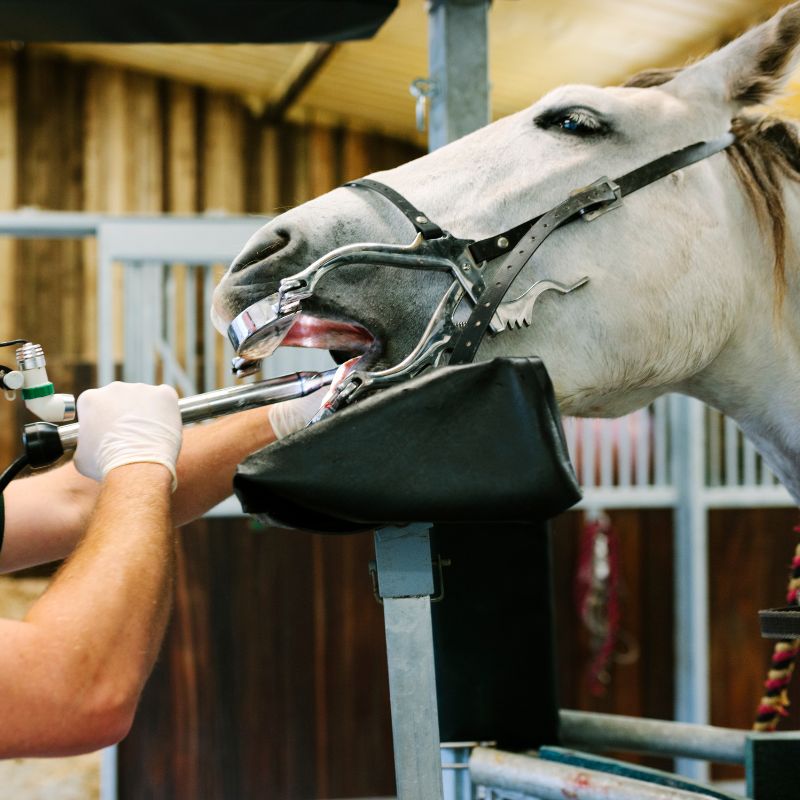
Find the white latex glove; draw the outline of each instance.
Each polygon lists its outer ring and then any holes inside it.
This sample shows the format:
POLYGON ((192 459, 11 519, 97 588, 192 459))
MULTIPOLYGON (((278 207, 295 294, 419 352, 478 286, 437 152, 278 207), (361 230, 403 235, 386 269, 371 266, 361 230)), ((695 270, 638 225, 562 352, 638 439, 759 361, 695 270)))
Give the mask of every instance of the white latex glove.
POLYGON ((269 406, 268 411, 270 424, 277 438, 280 439, 305 427, 319 410, 327 392, 325 387, 307 396, 269 406))
POLYGON ((101 480, 114 468, 133 463, 156 463, 164 465, 173 475, 173 492, 178 484, 175 467, 182 440, 182 423, 175 390, 167 385, 155 386, 139 384, 115 382, 103 388, 86 391, 79 396, 77 406, 80 428, 74 463, 80 473, 95 480, 101 480))

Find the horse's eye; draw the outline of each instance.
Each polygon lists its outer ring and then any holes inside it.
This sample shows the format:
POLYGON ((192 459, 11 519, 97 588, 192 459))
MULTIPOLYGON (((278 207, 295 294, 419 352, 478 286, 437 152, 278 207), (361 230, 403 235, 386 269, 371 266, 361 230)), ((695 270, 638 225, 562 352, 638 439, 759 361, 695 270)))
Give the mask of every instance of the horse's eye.
POLYGON ((580 136, 590 136, 601 135, 608 132, 609 128, 608 124, 587 110, 579 109, 569 109, 542 115, 536 120, 536 124, 543 129, 551 129, 555 128, 571 135, 580 136))
POLYGON ((554 121, 554 126, 568 133, 580 135, 594 135, 604 132, 605 126, 597 119, 588 113, 580 111, 571 111, 562 115, 554 121))

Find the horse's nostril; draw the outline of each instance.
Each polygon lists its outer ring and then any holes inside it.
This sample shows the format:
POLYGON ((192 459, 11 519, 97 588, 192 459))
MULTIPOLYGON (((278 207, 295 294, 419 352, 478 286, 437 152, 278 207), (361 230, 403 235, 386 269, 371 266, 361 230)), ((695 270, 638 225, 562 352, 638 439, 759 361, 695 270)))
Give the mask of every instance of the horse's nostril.
POLYGON ((280 231, 275 233, 272 239, 259 245, 253 249, 249 249, 241 253, 233 262, 230 267, 230 273, 240 272, 253 265, 261 262, 283 249, 289 244, 290 238, 288 232, 280 231))

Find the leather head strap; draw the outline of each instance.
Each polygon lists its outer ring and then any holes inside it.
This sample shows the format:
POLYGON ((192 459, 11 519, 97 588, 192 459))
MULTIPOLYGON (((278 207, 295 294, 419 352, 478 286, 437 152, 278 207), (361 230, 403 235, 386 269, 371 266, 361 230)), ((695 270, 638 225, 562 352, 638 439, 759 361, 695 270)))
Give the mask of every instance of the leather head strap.
MULTIPOLYGON (((485 289, 478 297, 467 322, 455 343, 449 364, 467 364, 474 359, 496 311, 514 280, 547 237, 555 230, 581 216, 588 219, 619 204, 624 197, 678 170, 696 163, 728 148, 736 141, 736 135, 730 132, 715 140, 696 143, 653 160, 613 181, 603 178, 586 188, 573 193, 569 198, 544 214, 526 221, 504 232, 470 244, 467 249, 478 264, 505 256, 500 263, 484 274, 485 289)), ((425 239, 435 239, 446 235, 444 231, 397 192, 384 184, 370 179, 363 179, 346 183, 346 187, 370 189, 382 195, 400 210, 425 239)))
POLYGON ((365 178, 345 183, 344 187, 357 188, 367 188, 382 195, 404 214, 417 231, 422 234, 424 239, 441 238, 445 234, 440 227, 431 221, 426 215, 411 204, 399 193, 384 184, 370 179, 365 178))
POLYGON ((512 283, 547 237, 557 229, 582 215, 589 217, 592 212, 618 204, 622 198, 682 168, 698 162, 731 146, 737 139, 732 132, 719 139, 695 144, 657 159, 624 175, 615 181, 603 179, 578 192, 543 215, 528 222, 528 229, 511 248, 506 248, 507 255, 491 273, 484 276, 486 290, 479 296, 462 332, 456 341, 449 364, 469 364, 475 357, 493 316, 512 283))
MULTIPOLYGON (((620 196, 623 197, 678 170, 695 163, 727 148, 735 142, 735 135, 729 132, 724 136, 708 142, 700 142, 658 158, 618 178, 615 182, 620 187, 620 196)), ((542 216, 537 216, 498 234, 475 242, 468 249, 477 263, 493 260, 507 253, 520 242, 527 231, 540 220, 542 216)))

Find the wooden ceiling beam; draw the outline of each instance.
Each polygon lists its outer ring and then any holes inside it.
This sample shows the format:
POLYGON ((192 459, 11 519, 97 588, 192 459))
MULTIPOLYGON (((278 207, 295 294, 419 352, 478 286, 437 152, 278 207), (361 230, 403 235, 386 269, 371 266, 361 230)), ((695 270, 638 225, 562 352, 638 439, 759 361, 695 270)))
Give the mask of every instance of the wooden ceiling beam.
POLYGON ((273 123, 280 122, 292 106, 309 86, 332 55, 338 45, 329 43, 319 43, 304 46, 271 94, 262 116, 265 121, 273 123))

